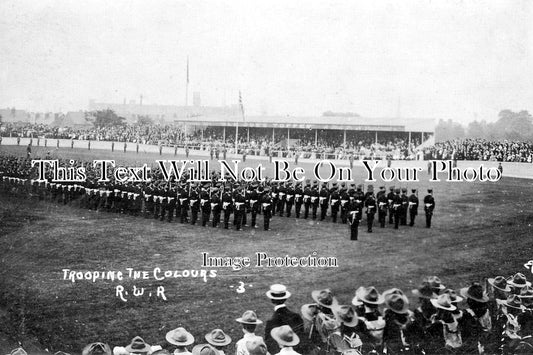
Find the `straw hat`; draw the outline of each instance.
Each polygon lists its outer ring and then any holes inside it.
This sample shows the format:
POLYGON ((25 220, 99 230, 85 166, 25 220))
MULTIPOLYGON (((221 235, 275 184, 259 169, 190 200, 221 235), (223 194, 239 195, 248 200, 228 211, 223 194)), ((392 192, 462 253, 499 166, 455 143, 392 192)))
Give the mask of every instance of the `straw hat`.
POLYGON ((291 295, 291 293, 287 290, 286 286, 279 284, 275 284, 270 286, 270 290, 266 292, 266 296, 271 299, 278 300, 288 299, 291 295))

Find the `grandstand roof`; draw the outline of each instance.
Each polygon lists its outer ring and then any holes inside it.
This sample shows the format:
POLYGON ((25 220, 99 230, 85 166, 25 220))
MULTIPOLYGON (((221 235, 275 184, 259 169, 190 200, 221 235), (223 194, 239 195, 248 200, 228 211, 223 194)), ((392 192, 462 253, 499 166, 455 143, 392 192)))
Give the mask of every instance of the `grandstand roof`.
POLYGON ((235 127, 237 123, 242 127, 261 127, 309 129, 326 129, 380 131, 413 132, 434 132, 435 128, 435 119, 405 118, 381 118, 326 116, 306 117, 278 116, 246 116, 244 120, 239 116, 200 116, 202 117, 188 118, 175 120, 175 122, 198 126, 218 126, 235 127))

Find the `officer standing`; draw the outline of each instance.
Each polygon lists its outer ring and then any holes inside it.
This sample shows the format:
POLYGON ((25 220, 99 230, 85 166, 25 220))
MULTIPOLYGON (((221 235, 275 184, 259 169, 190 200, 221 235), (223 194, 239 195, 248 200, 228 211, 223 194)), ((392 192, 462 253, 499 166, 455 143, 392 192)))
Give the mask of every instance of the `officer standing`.
POLYGON ((261 204, 263 211, 264 226, 264 230, 266 231, 270 230, 269 226, 270 220, 272 216, 272 206, 273 204, 272 199, 270 193, 270 188, 266 187, 262 197, 261 200, 261 204))
POLYGON ((429 194, 424 197, 424 207, 426 218, 426 228, 430 228, 431 226, 431 221, 433 213, 435 206, 435 201, 433 195, 433 190, 431 189, 427 189, 428 193, 429 194))
POLYGON ((364 204, 366 208, 368 233, 372 233, 372 231, 373 223, 376 211, 376 200, 374 196, 373 189, 370 185, 369 187, 364 204))
POLYGON ((309 215, 309 210, 311 206, 311 185, 309 180, 308 180, 305 187, 303 191, 304 214, 304 219, 307 219, 309 215))
POLYGON ((348 223, 347 222, 347 205, 350 199, 347 188, 345 183, 342 183, 341 186, 340 198, 341 222, 344 224, 348 223))
POLYGON ((232 197, 229 186, 226 186, 224 190, 225 190, 223 195, 222 196, 222 209, 224 212, 224 228, 227 229, 229 228, 229 222, 230 216, 232 212, 232 197))
POLYGON ((291 218, 291 214, 292 208, 294 204, 295 199, 294 194, 295 196, 295 191, 292 183, 287 183, 286 194, 286 216, 291 218))
POLYGON ((392 205, 394 217, 394 229, 398 229, 399 228, 401 213, 402 199, 400 195, 400 189, 398 188, 394 190, 394 193, 392 205))
POLYGON ((402 188, 401 201, 401 205, 400 224, 403 226, 407 225, 407 216, 409 203, 409 199, 407 195, 407 188, 402 188))
POLYGON ((300 215, 301 207, 303 203, 303 199, 304 193, 302 189, 301 184, 302 183, 298 182, 294 190, 295 212, 296 218, 300 218, 300 215))
POLYGON ((251 214, 251 227, 253 228, 257 228, 256 223, 256 218, 259 210, 260 202, 260 198, 258 190, 258 187, 256 183, 254 183, 251 188, 249 196, 249 203, 251 214))
POLYGON ((329 202, 329 192, 328 192, 326 183, 323 183, 322 188, 319 195, 319 199, 321 211, 321 216, 320 220, 322 221, 325 220, 327 213, 329 202))
POLYGON ((387 194, 389 218, 389 224, 393 224, 394 223, 393 219, 395 211, 393 207, 394 197, 395 195, 394 190, 394 186, 390 186, 392 187, 389 187, 389 193, 387 194))
POLYGON ((415 219, 418 213, 419 200, 417 196, 416 195, 416 189, 412 189, 412 193, 409 197, 409 208, 410 222, 409 226, 414 226, 415 219))
POLYGON ((200 209, 199 195, 197 190, 197 186, 193 184, 189 198, 191 211, 191 225, 195 225, 198 218, 198 213, 200 209))
POLYGON ((385 186, 381 186, 379 191, 377 195, 378 213, 378 220, 381 228, 385 228, 385 224, 388 206, 388 200, 386 195, 385 186))
POLYGON ((311 192, 312 215, 312 219, 316 221, 317 216, 317 212, 318 206, 320 201, 319 200, 320 195, 318 189, 318 183, 316 180, 313 182, 313 186, 311 192))
POLYGON ((202 225, 203 227, 207 226, 211 212, 211 200, 209 192, 208 193, 207 188, 211 188, 209 187, 204 185, 201 189, 200 198, 200 203, 202 214, 202 225))
POLYGON ((237 193, 234 198, 235 210, 234 214, 236 222, 235 225, 237 231, 241 231, 242 230, 241 226, 242 226, 244 210, 246 201, 244 196, 242 192, 242 187, 238 187, 237 189, 237 193))
POLYGON ((331 192, 331 197, 330 201, 331 209, 331 214, 333 223, 336 223, 337 219, 337 215, 339 211, 340 203, 340 195, 338 191, 337 184, 338 183, 333 183, 333 186, 331 192))
POLYGON ((221 200, 218 187, 214 187, 212 190, 211 199, 210 203, 213 217, 212 222, 212 227, 217 227, 220 222, 221 210, 221 200))
POLYGON ((351 235, 351 240, 357 240, 358 238, 358 227, 360 219, 360 207, 358 203, 354 200, 348 202, 348 208, 347 206, 348 214, 348 222, 350 227, 351 235))

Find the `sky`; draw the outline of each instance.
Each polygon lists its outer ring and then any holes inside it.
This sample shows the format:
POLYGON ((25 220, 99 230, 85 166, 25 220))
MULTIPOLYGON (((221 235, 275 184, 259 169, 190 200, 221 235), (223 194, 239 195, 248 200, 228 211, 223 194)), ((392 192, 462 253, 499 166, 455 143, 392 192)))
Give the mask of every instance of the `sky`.
POLYGON ((476 119, 494 121, 501 109, 533 111, 533 0, 350 1, 282 0, 257 1, 249 0, 217 0, 163 1, 127 0, 99 1, 1 0, 0 8, 0 106, 39 111, 86 110, 90 99, 102 102, 138 101, 141 93, 145 104, 185 105, 186 65, 189 56, 189 104, 194 91, 201 92, 202 104, 213 106, 236 104, 241 91, 246 115, 320 116, 324 111, 354 112, 366 117, 407 117, 449 119, 465 123, 476 119))

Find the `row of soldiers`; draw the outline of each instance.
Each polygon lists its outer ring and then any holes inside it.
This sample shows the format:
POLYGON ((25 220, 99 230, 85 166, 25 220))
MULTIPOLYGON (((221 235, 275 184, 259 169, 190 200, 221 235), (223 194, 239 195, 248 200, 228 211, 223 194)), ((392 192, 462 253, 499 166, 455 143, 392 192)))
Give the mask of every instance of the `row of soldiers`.
MULTIPOLYGON (((212 182, 200 183, 190 182, 186 176, 180 181, 164 182, 158 171, 154 171, 154 180, 149 183, 135 183, 97 182, 96 175, 89 168, 87 181, 76 183, 58 183, 28 179, 32 174, 31 168, 26 167, 22 172, 16 166, 26 162, 12 158, 9 170, 4 166, 0 173, 9 182, 27 180, 32 194, 44 200, 50 200, 65 204, 78 200, 80 207, 96 210, 128 214, 171 222, 175 218, 181 222, 216 227, 222 224, 228 230, 231 216, 233 214, 233 226, 239 231, 250 222, 251 227, 257 228, 257 215, 263 215, 263 226, 265 230, 270 230, 270 219, 275 215, 300 218, 325 221, 329 213, 332 222, 340 222, 349 225, 352 240, 357 240, 359 224, 366 213, 367 231, 371 234, 377 212, 379 226, 384 229, 387 216, 396 229, 407 224, 408 215, 410 227, 414 225, 419 206, 417 192, 414 188, 411 195, 407 197, 407 190, 391 187, 387 195, 384 185, 376 195, 372 185, 368 185, 366 193, 361 185, 334 182, 330 184, 307 180, 303 182, 279 182, 273 181, 246 183, 230 182, 228 175, 225 183, 217 182, 220 178, 215 171, 211 175, 212 182)), ((426 216, 426 227, 430 227, 435 202, 430 189, 424 200, 424 209, 426 216)))

